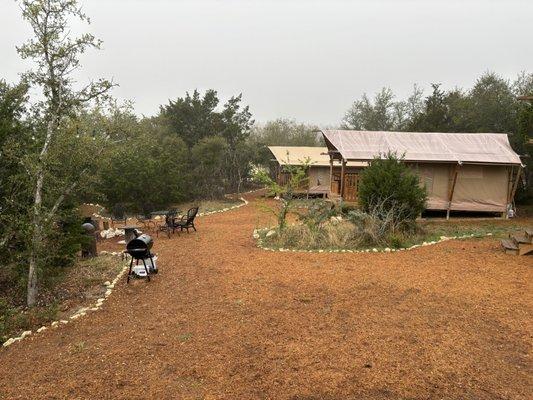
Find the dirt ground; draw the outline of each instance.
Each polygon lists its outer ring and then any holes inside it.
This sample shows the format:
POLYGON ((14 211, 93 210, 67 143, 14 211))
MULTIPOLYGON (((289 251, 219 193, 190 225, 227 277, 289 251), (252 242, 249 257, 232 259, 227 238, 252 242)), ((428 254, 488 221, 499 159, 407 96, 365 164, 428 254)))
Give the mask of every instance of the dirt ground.
POLYGON ((137 281, 127 286, 124 279, 101 309, 56 330, 49 330, 0 351, 0 398, 5 399, 340 399, 531 399, 533 370, 532 358, 533 258, 504 255, 495 239, 451 241, 402 253, 357 254, 275 253, 256 249, 252 237, 253 228, 268 223, 253 203, 233 211, 199 218, 196 233, 175 235, 169 240, 161 234, 156 242, 160 272, 151 282, 137 281))

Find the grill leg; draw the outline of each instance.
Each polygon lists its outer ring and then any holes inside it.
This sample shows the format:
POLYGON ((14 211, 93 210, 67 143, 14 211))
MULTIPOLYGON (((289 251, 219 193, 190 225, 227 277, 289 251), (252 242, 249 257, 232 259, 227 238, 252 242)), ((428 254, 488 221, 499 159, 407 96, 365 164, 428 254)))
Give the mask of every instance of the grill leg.
POLYGON ((146 272, 147 276, 147 280, 150 281, 150 277, 148 269, 146 264, 144 258, 142 259, 144 267, 144 268, 146 272))
POLYGON ((131 259, 128 273, 127 278, 127 282, 128 284, 131 276, 131 275, 133 263, 133 257, 131 257, 131 259))
POLYGON ((151 252, 149 256, 151 264, 153 273, 157 273, 157 269, 156 271, 155 266, 153 260, 151 252))

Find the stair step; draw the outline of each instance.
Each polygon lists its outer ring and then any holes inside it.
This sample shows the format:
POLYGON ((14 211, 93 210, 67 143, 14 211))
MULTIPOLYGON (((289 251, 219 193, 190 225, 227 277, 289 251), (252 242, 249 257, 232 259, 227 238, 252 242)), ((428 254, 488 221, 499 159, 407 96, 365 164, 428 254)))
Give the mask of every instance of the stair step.
POLYGON ((530 238, 529 238, 524 234, 516 234, 512 236, 512 239, 518 244, 524 243, 525 244, 530 244, 531 242, 530 238))
POLYGON ((507 250, 513 250, 518 251, 519 249, 518 245, 511 239, 502 239, 501 241, 501 245, 507 250))
POLYGON ((533 244, 527 243, 523 244, 520 244, 518 254, 521 255, 525 255, 533 252, 533 244))

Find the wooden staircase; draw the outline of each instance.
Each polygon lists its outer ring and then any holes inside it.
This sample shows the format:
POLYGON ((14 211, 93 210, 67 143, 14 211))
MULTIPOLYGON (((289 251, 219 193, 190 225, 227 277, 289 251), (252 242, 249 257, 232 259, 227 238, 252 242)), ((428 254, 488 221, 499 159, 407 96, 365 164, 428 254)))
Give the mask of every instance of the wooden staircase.
POLYGON ((519 255, 525 255, 533 252, 533 229, 528 228, 523 232, 519 233, 510 235, 508 239, 504 239, 500 242, 506 254, 519 255))

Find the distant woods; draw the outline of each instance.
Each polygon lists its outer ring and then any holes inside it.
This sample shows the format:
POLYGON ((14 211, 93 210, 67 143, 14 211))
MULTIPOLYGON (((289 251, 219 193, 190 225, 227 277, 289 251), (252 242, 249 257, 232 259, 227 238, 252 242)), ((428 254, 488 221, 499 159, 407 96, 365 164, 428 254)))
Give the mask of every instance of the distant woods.
POLYGON ((469 89, 456 88, 445 91, 438 82, 431 85, 432 91, 426 95, 416 84, 413 88, 412 94, 405 99, 398 99, 390 88, 383 88, 371 98, 366 94, 354 102, 341 123, 345 129, 393 131, 456 132, 492 132, 513 133, 517 131, 519 115, 527 104, 518 100, 518 96, 533 93, 533 73, 522 73, 512 82, 494 73, 485 73, 475 81, 473 87, 469 89))

